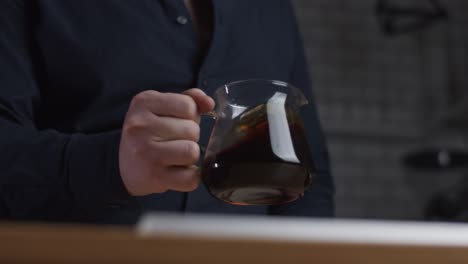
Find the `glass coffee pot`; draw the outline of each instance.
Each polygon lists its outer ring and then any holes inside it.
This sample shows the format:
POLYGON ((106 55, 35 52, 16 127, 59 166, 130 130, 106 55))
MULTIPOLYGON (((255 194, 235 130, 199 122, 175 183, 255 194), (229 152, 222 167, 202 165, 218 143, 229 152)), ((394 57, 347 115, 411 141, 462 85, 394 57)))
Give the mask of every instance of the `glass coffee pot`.
POLYGON ((301 197, 310 184, 315 172, 300 112, 300 108, 308 103, 301 91, 285 82, 270 80, 247 80, 226 84, 215 91, 216 110, 210 113, 216 120, 205 154, 202 170, 202 178, 207 188, 212 195, 225 202, 237 205, 270 205, 291 202, 301 197))

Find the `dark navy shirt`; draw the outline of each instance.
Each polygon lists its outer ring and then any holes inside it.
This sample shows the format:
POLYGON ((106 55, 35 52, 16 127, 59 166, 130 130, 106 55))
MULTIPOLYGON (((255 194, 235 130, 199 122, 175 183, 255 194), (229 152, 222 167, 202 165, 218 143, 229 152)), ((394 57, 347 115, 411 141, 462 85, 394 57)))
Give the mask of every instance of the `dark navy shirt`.
MULTIPOLYGON (((291 3, 286 0, 213 0, 213 31, 209 48, 202 52, 188 11, 181 0, 0 0, 0 217, 4 219, 89 222, 98 223, 132 223, 146 210, 180 211, 208 213, 263 214, 313 216, 332 216, 334 191, 324 137, 316 113, 302 45, 291 3), (203 186, 191 193, 168 192, 137 198, 128 196, 119 174, 118 153, 121 127, 131 98, 139 92, 151 89, 163 92, 180 92, 196 86, 211 95, 216 88, 225 83, 254 78, 274 79, 289 82, 301 89, 312 103, 303 111, 310 147, 319 175, 301 200, 286 205, 263 207, 239 207, 225 204, 211 197, 203 186)), ((211 120, 202 120, 201 145, 206 144, 213 124, 211 120)))

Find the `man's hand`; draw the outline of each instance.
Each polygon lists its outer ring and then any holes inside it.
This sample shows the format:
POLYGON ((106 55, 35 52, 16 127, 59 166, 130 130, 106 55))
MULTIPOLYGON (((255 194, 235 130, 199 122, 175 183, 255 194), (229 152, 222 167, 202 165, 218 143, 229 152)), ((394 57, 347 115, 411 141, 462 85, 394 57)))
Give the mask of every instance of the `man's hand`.
POLYGON ((155 91, 145 91, 136 95, 132 100, 123 125, 119 153, 119 166, 122 179, 130 195, 138 196, 156 193, 160 193, 170 190, 185 192, 196 190, 200 183, 200 175, 198 167, 196 167, 200 154, 198 143, 200 132, 199 122, 201 113, 210 112, 214 107, 214 100, 199 89, 190 89, 181 94, 171 93, 162 93, 155 91))

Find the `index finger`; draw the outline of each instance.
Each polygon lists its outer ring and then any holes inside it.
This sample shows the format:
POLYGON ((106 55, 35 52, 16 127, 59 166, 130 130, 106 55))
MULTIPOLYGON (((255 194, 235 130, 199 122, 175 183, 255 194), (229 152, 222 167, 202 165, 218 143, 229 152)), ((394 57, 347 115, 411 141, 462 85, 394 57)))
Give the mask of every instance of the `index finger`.
POLYGON ((155 91, 147 91, 138 95, 138 96, 135 100, 138 107, 142 107, 156 115, 161 116, 165 116, 192 120, 196 121, 199 115, 197 105, 192 97, 183 94, 173 93, 162 93, 155 91))

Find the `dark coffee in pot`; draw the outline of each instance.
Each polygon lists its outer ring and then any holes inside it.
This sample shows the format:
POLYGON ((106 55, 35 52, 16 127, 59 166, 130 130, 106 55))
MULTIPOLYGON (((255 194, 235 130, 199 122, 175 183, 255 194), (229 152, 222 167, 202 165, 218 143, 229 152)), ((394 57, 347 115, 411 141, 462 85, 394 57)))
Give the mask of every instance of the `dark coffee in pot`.
POLYGON ((203 179, 207 187, 214 196, 228 203, 239 205, 264 205, 281 204, 295 200, 301 197, 310 184, 314 170, 302 122, 294 114, 288 113, 288 125, 295 153, 298 162, 285 161, 275 154, 272 147, 273 142, 270 135, 268 118, 266 116, 266 109, 264 105, 246 112, 237 118, 236 126, 231 128, 225 136, 225 143, 219 152, 206 156, 203 166, 203 179))

